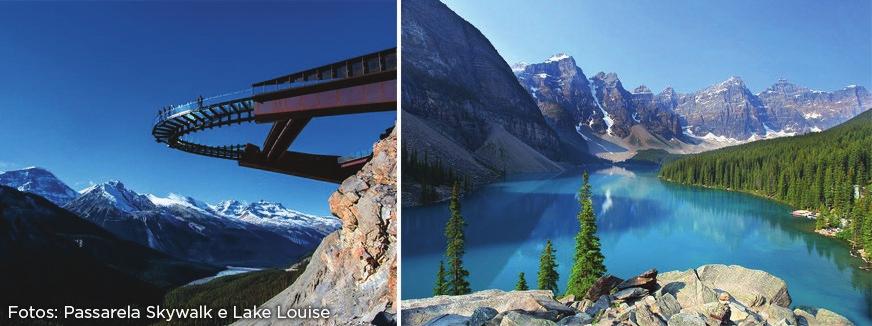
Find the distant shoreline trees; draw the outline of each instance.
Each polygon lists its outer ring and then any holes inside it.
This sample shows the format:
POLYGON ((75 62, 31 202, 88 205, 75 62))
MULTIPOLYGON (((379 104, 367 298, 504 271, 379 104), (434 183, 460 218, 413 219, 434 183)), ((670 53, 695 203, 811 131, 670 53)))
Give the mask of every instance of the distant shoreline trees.
POLYGON ((580 225, 580 229, 575 238, 575 251, 574 260, 567 286, 566 294, 578 297, 583 297, 597 279, 605 274, 606 270, 604 263, 604 257, 601 252, 601 245, 597 233, 596 217, 593 211, 591 187, 589 181, 589 175, 586 170, 583 175, 583 184, 578 194, 579 200, 581 207, 577 217, 580 225))
POLYGON ((430 158, 426 151, 421 156, 417 151, 408 149, 404 145, 402 153, 402 176, 403 182, 416 183, 420 184, 421 190, 420 198, 421 203, 430 203, 441 200, 436 188, 447 186, 452 186, 456 183, 460 184, 462 190, 465 192, 471 190, 471 184, 468 177, 459 174, 449 167, 436 159, 430 158))

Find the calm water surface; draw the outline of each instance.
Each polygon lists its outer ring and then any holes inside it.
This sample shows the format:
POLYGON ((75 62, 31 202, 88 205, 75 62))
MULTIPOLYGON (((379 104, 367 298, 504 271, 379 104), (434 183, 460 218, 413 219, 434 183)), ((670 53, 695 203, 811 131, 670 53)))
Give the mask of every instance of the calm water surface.
MULTIPOLYGON (((862 262, 851 256, 846 245, 839 241, 812 233, 813 222, 791 217, 789 207, 771 201, 740 193, 671 184, 657 179, 655 170, 648 168, 603 167, 592 172, 593 199, 608 272, 623 278, 630 277, 652 267, 662 271, 685 270, 705 264, 736 264, 767 271, 786 281, 795 307, 807 306, 822 307, 838 312, 860 325, 871 325, 872 273, 858 269, 862 262)), ((554 242, 558 258, 561 292, 569 274, 575 235, 578 230, 577 214, 579 207, 576 194, 582 179, 579 174, 523 176, 488 186, 468 196, 462 202, 462 212, 467 222, 467 251, 464 264, 471 272, 470 281, 474 290, 494 288, 512 290, 520 272, 525 272, 528 284, 535 286, 539 255, 547 238, 554 242)), ((402 298, 407 299, 431 296, 436 272, 444 250, 443 227, 448 218, 447 204, 404 209, 402 233, 402 298)))

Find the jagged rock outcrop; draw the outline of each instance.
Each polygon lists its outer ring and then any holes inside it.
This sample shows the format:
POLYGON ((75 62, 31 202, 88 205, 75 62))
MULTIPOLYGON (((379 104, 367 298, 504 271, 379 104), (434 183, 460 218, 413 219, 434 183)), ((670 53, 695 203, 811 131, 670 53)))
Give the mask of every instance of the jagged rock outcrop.
POLYGON ((579 68, 573 57, 563 54, 558 54, 540 63, 524 65, 522 70, 517 64, 515 70, 518 80, 536 101, 539 108, 549 123, 556 128, 574 130, 577 125, 583 122, 598 132, 605 133, 607 126, 604 119, 603 111, 596 110, 597 106, 590 90, 591 85, 581 68, 579 68))
POLYGON ((518 80, 534 98, 546 119, 557 129, 566 128, 588 128, 597 134, 625 138, 631 135, 633 126, 640 125, 651 133, 666 140, 681 136, 681 129, 678 116, 672 111, 670 106, 658 106, 652 91, 643 85, 630 92, 624 88, 617 74, 601 72, 588 79, 577 65, 573 57, 565 54, 557 54, 541 63, 516 66, 515 71, 518 80))
POLYGON ((786 308, 792 303, 786 285, 781 279, 763 271, 732 265, 705 265, 695 269, 657 274, 656 270, 649 270, 622 283, 609 281, 610 277, 603 277, 601 284, 611 284, 607 292, 595 301, 584 299, 577 301, 571 296, 555 301, 549 291, 513 291, 487 290, 461 296, 441 296, 430 298, 402 301, 402 325, 623 325, 650 326, 701 325, 853 325, 849 320, 827 309, 816 309, 812 312, 804 310, 786 308), (492 318, 483 322, 479 310, 490 309, 492 318))
POLYGON ((747 139, 754 135, 765 135, 767 127, 763 124, 769 120, 764 105, 746 86, 741 78, 734 76, 723 82, 700 91, 681 97, 675 110, 683 116, 687 127, 694 135, 703 136, 709 133, 735 139, 747 139))
MULTIPOLYGON (((461 177, 476 185, 491 182, 504 173, 539 172, 555 172, 563 169, 553 162, 562 160, 564 155, 559 138, 553 129, 549 127, 532 98, 518 83, 510 68, 489 41, 480 31, 437 0, 417 0, 402 2, 403 79, 402 84, 403 145, 406 149, 415 151, 418 157, 426 157, 431 161, 437 161, 461 177)), ((404 198, 420 198, 420 188, 412 186, 414 181, 407 177, 410 187, 404 187, 404 198)))
MULTIPOLYGON (((397 231, 396 198, 397 143, 396 130, 375 145, 372 159, 361 171, 345 180, 329 200, 332 213, 343 221, 342 229, 326 237, 313 255, 304 273, 289 287, 261 306, 272 310, 277 306, 288 308, 318 307, 331 309, 331 317, 327 320, 294 320, 300 324, 368 325, 375 320, 383 321, 392 319, 395 314, 396 274, 396 243, 397 231)), ((245 320, 239 321, 234 325, 285 325, 288 320, 245 320)))

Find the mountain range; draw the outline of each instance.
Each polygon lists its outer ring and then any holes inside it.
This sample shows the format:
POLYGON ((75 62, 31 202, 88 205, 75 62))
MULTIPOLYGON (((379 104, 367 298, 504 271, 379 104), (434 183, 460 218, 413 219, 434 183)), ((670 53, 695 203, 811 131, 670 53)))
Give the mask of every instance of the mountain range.
POLYGON ((0 185, 0 258, 3 262, 0 266, 0 291, 5 294, 0 297, 0 304, 26 306, 30 304, 46 307, 69 305, 74 302, 78 307, 114 307, 124 305, 143 305, 160 303, 163 291, 215 273, 221 268, 205 264, 190 262, 132 242, 124 240, 60 207, 43 197, 0 185))
POLYGON ((625 88, 617 74, 601 72, 588 77, 570 55, 557 54, 539 63, 509 65, 485 36, 475 27, 438 0, 404 1, 402 8, 403 77, 402 86, 403 151, 420 162, 411 162, 420 175, 404 175, 403 206, 446 199, 454 182, 460 182, 468 189, 492 182, 507 174, 560 172, 577 164, 627 160, 642 152, 663 155, 695 153, 762 139, 821 131, 847 120, 872 107, 872 96, 864 87, 852 85, 835 91, 817 91, 782 80, 761 92, 754 93, 739 76, 697 91, 684 93, 669 87, 656 94, 643 85, 630 89, 625 88))
POLYGON ((185 260, 224 266, 284 267, 311 252, 327 234, 339 229, 341 222, 333 217, 322 217, 306 214, 285 208, 281 204, 262 201, 251 203, 232 200, 210 205, 190 197, 173 194, 166 197, 138 193, 126 187, 122 182, 112 181, 91 186, 77 193, 70 193, 69 188, 49 171, 39 168, 29 168, 22 170, 0 173, 0 185, 10 181, 6 185, 39 195, 121 238, 185 260))
POLYGON ((557 54, 539 63, 531 64, 521 63, 511 66, 519 82, 534 99, 551 127, 558 130, 572 128, 590 144, 591 153, 614 160, 625 159, 640 149, 663 149, 673 153, 693 153, 756 140, 821 131, 845 121, 872 107, 872 96, 864 87, 853 85, 830 92, 814 90, 793 84, 783 79, 761 92, 754 94, 740 77, 733 76, 722 82, 694 92, 680 93, 669 87, 656 94, 643 84, 630 91, 623 86, 617 74, 600 72, 588 79, 572 57, 565 54, 557 54))

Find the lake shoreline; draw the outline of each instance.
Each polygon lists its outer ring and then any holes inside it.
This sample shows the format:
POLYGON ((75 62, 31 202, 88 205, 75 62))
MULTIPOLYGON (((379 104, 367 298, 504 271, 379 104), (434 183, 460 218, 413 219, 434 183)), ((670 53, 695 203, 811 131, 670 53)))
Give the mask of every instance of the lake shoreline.
MULTIPOLYGON (((864 262, 867 266, 860 266, 859 269, 864 270, 872 270, 872 255, 868 254, 862 249, 857 249, 857 248, 853 241, 838 237, 835 232, 818 232, 822 230, 819 230, 812 229, 811 232, 824 237, 839 240, 846 246, 852 256, 857 258, 864 262)), ((792 211, 797 208, 786 202, 773 197, 757 193, 716 186, 702 185, 682 183, 666 178, 662 177, 658 174, 657 178, 663 181, 678 185, 698 187, 708 189, 719 190, 744 194, 750 195, 775 202, 790 207, 792 211)))

